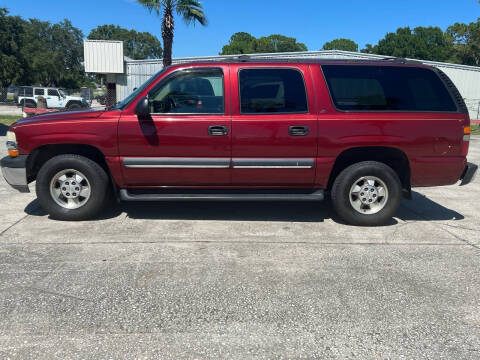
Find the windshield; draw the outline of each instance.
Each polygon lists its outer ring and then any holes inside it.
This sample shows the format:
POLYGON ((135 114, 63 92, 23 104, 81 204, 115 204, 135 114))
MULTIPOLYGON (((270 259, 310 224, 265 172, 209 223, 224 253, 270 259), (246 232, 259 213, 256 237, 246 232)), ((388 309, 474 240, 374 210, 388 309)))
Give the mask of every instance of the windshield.
POLYGON ((66 97, 66 96, 65 92, 61 89, 59 89, 59 92, 62 97, 66 97))
POLYGON ((149 85, 162 73, 167 69, 165 68, 160 71, 154 75, 138 88, 123 100, 116 105, 110 108, 110 110, 123 110, 131 101, 137 97, 140 92, 141 92, 149 85))

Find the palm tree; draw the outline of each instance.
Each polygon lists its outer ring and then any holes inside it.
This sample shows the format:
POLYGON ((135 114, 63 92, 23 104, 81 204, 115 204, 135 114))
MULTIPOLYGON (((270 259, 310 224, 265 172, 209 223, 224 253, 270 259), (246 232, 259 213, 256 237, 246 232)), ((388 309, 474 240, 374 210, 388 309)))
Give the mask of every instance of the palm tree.
POLYGON ((187 25, 192 23, 194 24, 197 22, 204 26, 208 23, 201 2, 196 0, 136 0, 151 12, 155 12, 157 16, 163 16, 162 21, 162 36, 164 49, 163 52, 163 64, 165 67, 171 65, 172 61, 172 47, 174 35, 174 11, 179 16, 181 16, 187 25))

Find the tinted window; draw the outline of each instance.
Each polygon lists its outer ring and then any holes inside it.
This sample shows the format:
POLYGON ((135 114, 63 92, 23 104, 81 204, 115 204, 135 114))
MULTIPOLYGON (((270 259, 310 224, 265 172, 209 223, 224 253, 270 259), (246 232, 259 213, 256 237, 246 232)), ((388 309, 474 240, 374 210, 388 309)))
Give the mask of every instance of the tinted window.
POLYGON ((219 69, 208 69, 199 71, 183 72, 173 75, 173 77, 152 90, 149 95, 150 109, 152 113, 181 113, 220 114, 224 114, 224 99, 223 72, 219 69))
POLYGON ((48 95, 51 96, 59 96, 58 91, 54 89, 48 89, 48 95))
POLYGON ((23 96, 28 97, 32 97, 33 95, 33 88, 31 87, 24 87, 23 90, 23 96))
POLYGON ((44 89, 37 89, 39 88, 35 89, 35 95, 42 96, 44 96, 44 89))
POLYGON ((326 65, 322 66, 334 103, 339 110, 352 111, 366 110, 373 111, 457 111, 456 106, 444 84, 432 70, 421 68, 385 66, 358 66, 326 65))
POLYGON ((303 113, 308 111, 306 91, 302 75, 299 71, 292 69, 242 69, 239 76, 240 84, 241 113, 303 113))

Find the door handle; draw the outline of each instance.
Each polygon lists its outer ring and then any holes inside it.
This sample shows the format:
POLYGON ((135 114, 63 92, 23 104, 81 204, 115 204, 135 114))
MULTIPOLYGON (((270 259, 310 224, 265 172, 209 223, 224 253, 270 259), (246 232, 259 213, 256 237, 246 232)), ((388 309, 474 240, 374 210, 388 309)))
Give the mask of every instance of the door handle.
POLYGON ((224 136, 228 135, 228 128, 225 126, 217 125, 213 125, 208 127, 208 134, 212 136, 224 136))
POLYGON ((289 135, 294 136, 305 136, 309 134, 309 128, 306 126, 290 126, 289 129, 289 135))

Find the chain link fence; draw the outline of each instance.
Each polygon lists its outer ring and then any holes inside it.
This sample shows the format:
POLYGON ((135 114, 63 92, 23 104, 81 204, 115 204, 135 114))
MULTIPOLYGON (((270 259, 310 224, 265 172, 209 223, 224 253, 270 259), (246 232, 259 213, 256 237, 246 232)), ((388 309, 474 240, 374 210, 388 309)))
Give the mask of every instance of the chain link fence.
POLYGON ((14 92, 15 88, 14 87, 10 87, 4 88, 0 87, 0 104, 13 104, 14 102, 14 92))

